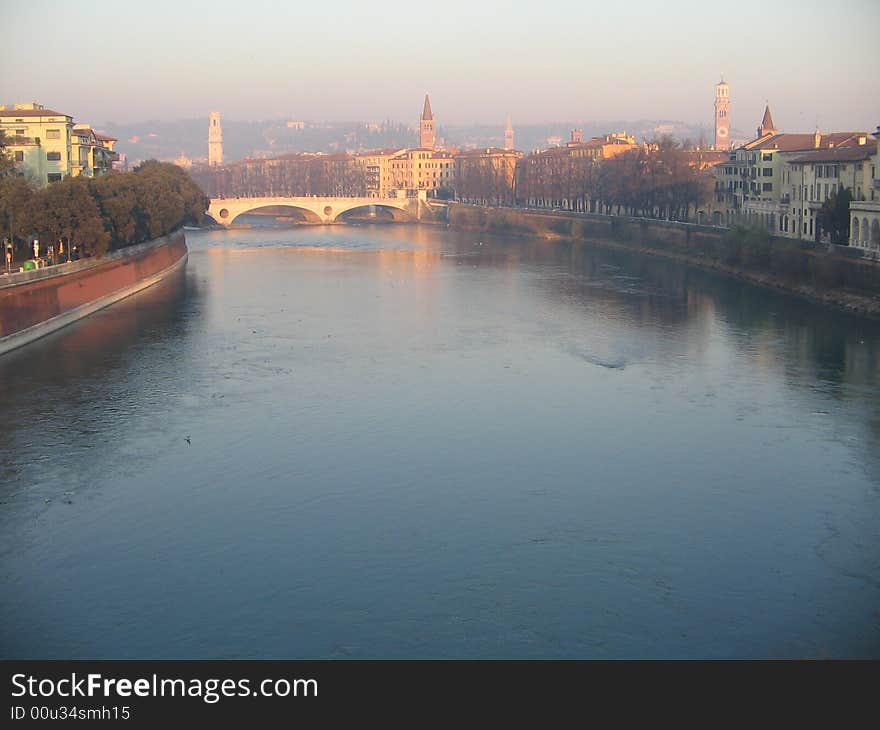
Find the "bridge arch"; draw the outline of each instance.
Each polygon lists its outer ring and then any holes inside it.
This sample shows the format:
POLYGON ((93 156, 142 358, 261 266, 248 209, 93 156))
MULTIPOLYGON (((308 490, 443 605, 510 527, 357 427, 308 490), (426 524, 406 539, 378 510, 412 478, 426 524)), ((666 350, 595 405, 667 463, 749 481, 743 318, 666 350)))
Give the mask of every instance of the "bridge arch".
POLYGON ((225 224, 231 225, 239 218, 244 215, 259 213, 270 215, 274 214, 277 217, 289 217, 291 213, 295 213, 302 218, 302 222, 313 224, 319 224, 323 223, 322 217, 309 207, 287 203, 277 203, 269 204, 261 203, 250 207, 244 206, 236 206, 234 216, 232 210, 226 208, 218 211, 225 224), (228 215, 222 215, 225 209, 228 215))
POLYGON ((355 209, 373 206, 389 211, 393 220, 402 221, 410 221, 419 219, 423 197, 411 198, 407 196, 380 198, 354 197, 342 197, 293 196, 289 197, 268 197, 216 198, 211 200, 207 212, 212 219, 224 226, 230 226, 240 215, 267 207, 295 209, 309 222, 329 224, 343 220, 346 213, 355 209))
POLYGON ((395 222, 412 222, 414 218, 411 213, 398 205, 390 204, 386 202, 376 202, 372 203, 358 202, 351 205, 338 207, 333 213, 333 222, 340 222, 352 214, 359 213, 368 214, 373 211, 386 220, 391 220, 395 222))

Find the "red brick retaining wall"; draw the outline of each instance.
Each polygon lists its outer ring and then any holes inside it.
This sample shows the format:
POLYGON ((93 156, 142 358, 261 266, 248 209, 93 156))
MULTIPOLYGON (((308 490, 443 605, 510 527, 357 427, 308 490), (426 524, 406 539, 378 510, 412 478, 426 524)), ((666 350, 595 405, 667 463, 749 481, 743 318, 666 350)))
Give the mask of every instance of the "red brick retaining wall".
POLYGON ((128 251, 124 249, 94 261, 72 263, 34 272, 44 276, 19 283, 14 280, 24 275, 12 275, 10 285, 0 276, 0 337, 7 336, 134 285, 171 267, 187 253, 184 233, 180 231, 155 241, 133 247, 128 251), (77 267, 74 271, 65 271, 66 266, 77 267), (82 269, 77 264, 86 264, 82 269))

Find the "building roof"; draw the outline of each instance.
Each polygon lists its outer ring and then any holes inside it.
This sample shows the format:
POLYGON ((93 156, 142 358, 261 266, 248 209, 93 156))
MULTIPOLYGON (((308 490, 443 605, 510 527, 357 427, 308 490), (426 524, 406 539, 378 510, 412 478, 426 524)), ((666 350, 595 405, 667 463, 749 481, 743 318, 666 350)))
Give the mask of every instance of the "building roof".
POLYGON ((800 163, 823 162, 844 162, 865 160, 877 153, 877 142, 869 139, 864 145, 854 145, 820 149, 793 158, 788 161, 794 164, 800 163))
POLYGON ((96 139, 103 141, 118 141, 118 139, 111 136, 107 135, 97 132, 95 132, 96 139))
POLYGON ((454 157, 482 157, 495 155, 514 156, 520 155, 520 153, 514 150, 496 147, 484 147, 482 148, 463 150, 457 153, 454 157))
POLYGON ((424 121, 433 120, 433 117, 428 94, 426 93, 423 111, 421 118, 424 121))
POLYGON ((766 135, 745 144, 743 148, 749 150, 769 150, 785 152, 802 151, 808 151, 812 149, 827 148, 858 145, 858 138, 868 136, 863 132, 836 132, 838 133, 818 134, 818 145, 817 141, 817 134, 794 133, 796 134, 782 133, 766 135))
POLYGON ((73 119, 70 116, 59 112, 47 109, 4 109, 0 111, 0 117, 14 117, 16 118, 35 117, 62 116, 73 119))
POLYGON ((391 148, 371 150, 362 151, 357 153, 357 157, 367 157, 390 156, 395 155, 405 150, 405 148, 399 147, 397 148, 391 148))

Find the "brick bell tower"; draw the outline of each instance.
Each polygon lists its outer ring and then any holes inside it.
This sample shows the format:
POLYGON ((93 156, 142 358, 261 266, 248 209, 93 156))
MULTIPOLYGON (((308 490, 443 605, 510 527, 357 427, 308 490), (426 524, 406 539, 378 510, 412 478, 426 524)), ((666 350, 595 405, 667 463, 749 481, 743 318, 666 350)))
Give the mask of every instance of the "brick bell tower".
POLYGON ((426 92, 422 115, 420 121, 420 130, 419 147, 433 150, 435 146, 435 124, 428 95, 426 92))
POLYGON ((508 116, 504 133, 504 149, 509 150, 514 150, 514 131, 511 118, 512 117, 508 116))
POLYGON ((715 129, 714 148, 717 150, 727 150, 730 145, 730 103, 729 88, 728 84, 724 82, 723 79, 715 86, 716 93, 715 98, 715 129))

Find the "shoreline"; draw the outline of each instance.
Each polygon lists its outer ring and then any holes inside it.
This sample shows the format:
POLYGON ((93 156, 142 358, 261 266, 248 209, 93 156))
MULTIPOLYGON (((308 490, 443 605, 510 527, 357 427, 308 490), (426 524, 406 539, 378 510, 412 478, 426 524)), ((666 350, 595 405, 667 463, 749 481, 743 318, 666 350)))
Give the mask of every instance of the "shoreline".
POLYGON ((841 256, 819 250, 817 245, 802 247, 803 242, 794 239, 770 241, 769 246, 776 246, 809 270, 811 264, 826 263, 820 257, 832 258, 839 267, 871 267, 869 277, 877 282, 874 293, 843 288, 821 287, 806 281, 792 281, 768 271, 758 271, 744 266, 727 264, 718 257, 719 251, 729 247, 727 236, 735 236, 732 230, 657 220, 636 219, 619 216, 598 216, 588 218, 581 214, 510 208, 488 208, 453 203, 450 207, 449 224, 451 228, 475 230, 497 235, 507 235, 551 241, 562 240, 594 245, 672 260, 839 310, 874 319, 880 319, 880 267, 873 261, 841 256), (528 229, 506 219, 523 217, 529 224, 528 229), (701 239, 713 237, 712 245, 701 249, 701 239), (633 231, 621 231, 623 227, 635 228, 643 235, 632 236, 633 231), (583 224, 579 232, 573 230, 578 222, 583 224), (560 223, 566 223, 570 230, 566 233, 560 223), (595 230, 604 226, 607 231, 595 230), (682 233, 686 240, 682 246, 682 233))
POLYGON ((37 340, 161 281, 184 264, 188 256, 184 232, 179 230, 166 236, 112 252, 103 257, 9 275, 9 281, 0 281, 0 304, 3 314, 0 324, 0 356, 37 340))

